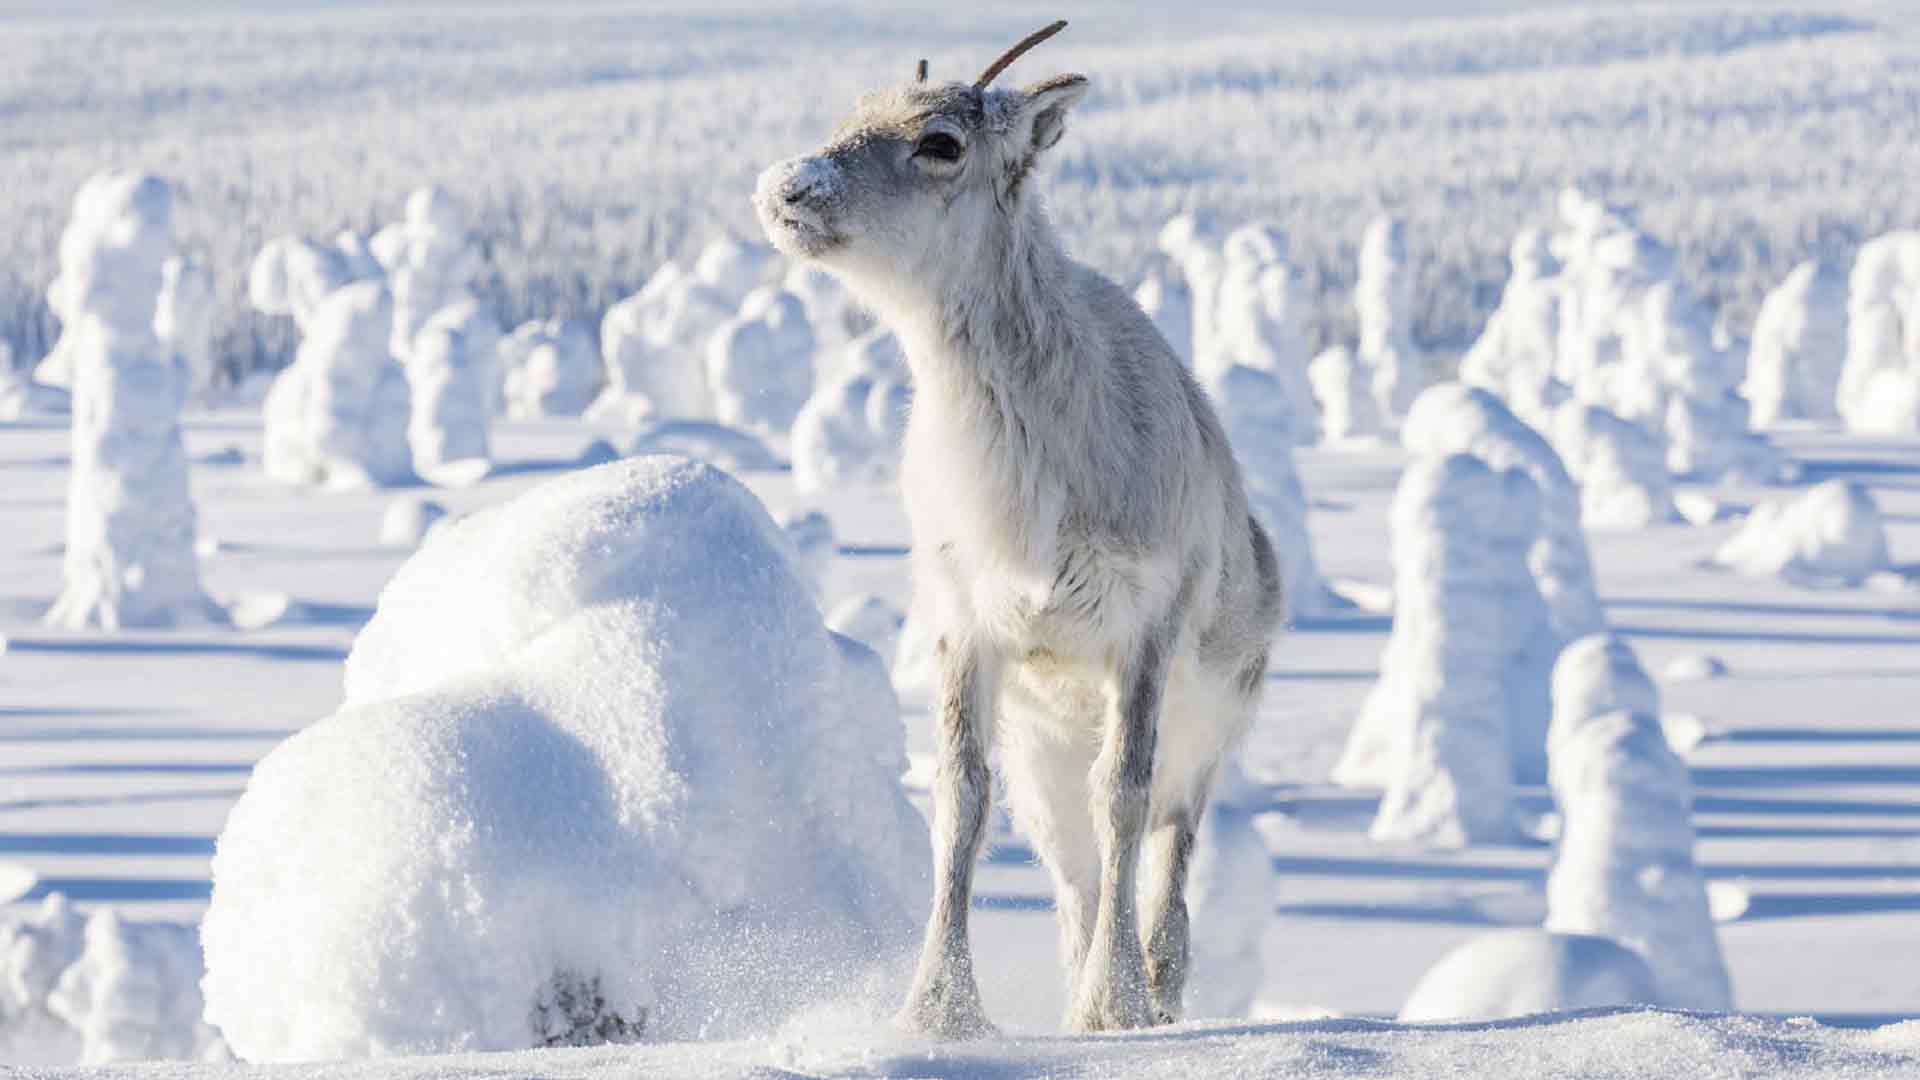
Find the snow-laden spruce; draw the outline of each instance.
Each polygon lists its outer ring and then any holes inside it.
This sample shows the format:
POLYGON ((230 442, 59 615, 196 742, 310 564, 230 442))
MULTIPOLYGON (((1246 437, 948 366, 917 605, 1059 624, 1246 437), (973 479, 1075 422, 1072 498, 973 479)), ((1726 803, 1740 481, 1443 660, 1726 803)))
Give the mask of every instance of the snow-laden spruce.
POLYGON ((838 364, 839 376, 816 387, 794 419, 790 435, 794 484, 801 493, 816 493, 849 484, 893 483, 898 474, 902 439, 912 391, 905 364, 892 333, 878 327, 845 346, 838 364))
POLYGON ((1787 500, 1765 502, 1755 508, 1737 532, 1715 551, 1712 561, 1750 576, 1781 576, 1804 582, 1856 585, 1891 564, 1884 521, 1870 491, 1854 482, 1835 479, 1823 482, 1787 500))
POLYGON ((73 410, 62 591, 45 617, 49 625, 78 629, 168 625, 209 615, 195 552, 197 514, 190 492, 179 418, 187 390, 184 372, 154 330, 156 304, 163 286, 165 262, 173 255, 171 186, 162 178, 135 172, 105 172, 87 179, 75 197, 72 223, 62 241, 66 326, 59 346, 71 370, 73 410))
POLYGON ((1608 937, 1638 952, 1654 973, 1659 1005, 1716 1012, 1732 1010, 1732 993, 1707 900, 1704 877, 1694 862, 1690 780, 1686 765, 1671 749, 1659 718, 1658 693, 1624 640, 1604 634, 1581 639, 1564 650, 1554 673, 1554 712, 1550 743, 1550 785, 1564 823, 1547 886, 1547 931, 1608 937))
POLYGON ((1408 262, 1404 223, 1396 217, 1380 216, 1369 223, 1361 241, 1354 301, 1359 330, 1359 343, 1355 354, 1357 362, 1369 371, 1372 394, 1379 412, 1391 422, 1401 419, 1427 382, 1426 359, 1411 337, 1414 277, 1408 262))
POLYGON ((291 365, 275 378, 263 407, 264 435, 263 460, 267 475, 283 482, 346 488, 399 485, 413 477, 412 451, 407 441, 411 393, 406 376, 390 353, 393 313, 391 294, 380 280, 356 281, 329 292, 305 316, 302 341, 291 365))
POLYGON ((1846 355, 1836 390, 1835 407, 1850 431, 1889 434, 1920 432, 1920 332, 1912 299, 1920 284, 1920 231, 1904 230, 1881 235, 1861 246, 1848 279, 1846 355))
POLYGON ((1309 380, 1307 344, 1292 321, 1298 318, 1295 273, 1287 261, 1288 249, 1286 234, 1273 226, 1255 223, 1241 226, 1226 236, 1224 265, 1213 318, 1214 351, 1197 373, 1211 389, 1232 365, 1246 366, 1274 377, 1284 392, 1293 439, 1298 446, 1319 441, 1319 418, 1309 380))
POLYGON ((1318 406, 1322 438, 1331 445, 1378 439, 1384 429, 1384 423, 1371 387, 1371 370, 1358 361, 1352 349, 1346 346, 1332 346, 1314 357, 1308 368, 1309 382, 1318 406))
POLYGON ((1393 628, 1382 656, 1380 679, 1371 687, 1334 775, 1336 783, 1386 788, 1369 836, 1378 841, 1412 841, 1442 848, 1508 840, 1515 834, 1511 803, 1515 767, 1510 739, 1509 671, 1549 629, 1547 611, 1526 561, 1540 535, 1541 493, 1522 469, 1495 470, 1477 456, 1459 453, 1417 458, 1404 470, 1392 506, 1392 548, 1395 576, 1393 628))
POLYGON ((590 420, 634 424, 650 419, 709 419, 713 414, 703 349, 709 335, 733 314, 734 306, 725 294, 672 261, 661 265, 638 292, 609 308, 601 323, 601 349, 608 385, 586 414, 590 420))
MULTIPOLYGON (((1195 371, 1212 364, 1217 345, 1219 298, 1225 272, 1224 248, 1227 231, 1214 214, 1207 210, 1180 214, 1166 222, 1157 235, 1157 250, 1177 268, 1185 286, 1190 316, 1188 323, 1190 337, 1185 343, 1171 340, 1176 353, 1195 371)), ((1178 329, 1171 324, 1164 329, 1178 329)))
POLYGON ((1515 237, 1509 252, 1510 274, 1499 303, 1479 337, 1459 362, 1460 381, 1489 390, 1502 398, 1516 415, 1539 431, 1550 431, 1552 411, 1567 396, 1567 387, 1557 376, 1561 302, 1564 284, 1547 235, 1540 229, 1525 229, 1515 237))
POLYGON ((719 294, 730 307, 740 307, 750 293, 761 281, 775 254, 767 245, 747 243, 733 237, 719 237, 708 243, 694 260, 693 272, 695 277, 719 294))
POLYGON ((88 1065, 161 1059, 190 1060, 223 1056, 218 1035, 201 1021, 201 956, 196 929, 178 923, 126 921, 109 906, 83 915, 56 892, 17 917, 0 919, 0 1060, 14 1066, 88 1065))
MULTIPOLYGON (((1426 389, 1415 401, 1402 428, 1402 441, 1410 451, 1428 456, 1470 452, 1495 469, 1519 469, 1533 481, 1541 496, 1541 529, 1526 558, 1535 585, 1546 604, 1547 632, 1517 631, 1505 678, 1507 729, 1516 780, 1539 784, 1546 777, 1546 733, 1550 707, 1549 684, 1554 663, 1562 644, 1602 629, 1605 623, 1582 522, 1579 491, 1551 446, 1488 391, 1452 382, 1426 389)), ((1530 607, 1532 598, 1523 591, 1512 601, 1530 607)), ((1520 617, 1531 627, 1532 615, 1509 610, 1508 617, 1520 617)))
MULTIPOLYGON (((1729 474, 1769 480, 1780 468, 1776 453, 1749 429, 1748 406, 1736 391, 1738 359, 1715 344, 1707 309, 1677 275, 1675 252, 1639 228, 1630 209, 1607 205, 1571 187, 1561 194, 1562 230, 1553 238, 1553 249, 1562 262, 1558 357, 1555 372, 1579 402, 1600 406, 1641 427, 1662 445, 1668 470, 1708 481, 1729 474)), ((1575 456, 1562 446, 1563 457, 1575 456)))
POLYGON ((597 345, 586 327, 570 320, 550 319, 525 322, 499 343, 506 416, 518 419, 579 416, 591 405, 603 382, 603 372, 597 345))
POLYGON ((501 385, 498 359, 499 331, 491 316, 469 296, 440 308, 414 334, 404 364, 408 382, 411 408, 406 433, 415 472, 430 483, 466 487, 491 471, 490 424, 500 407, 501 385))
POLYGON ((725 424, 766 435, 785 435, 813 391, 815 339, 802 298, 781 289, 762 287, 747 293, 736 316, 721 325, 709 338, 706 351, 707 375, 717 419, 725 424))
POLYGON ((800 298, 815 338, 815 358, 814 381, 819 384, 835 377, 840 373, 829 364, 838 360, 840 348, 871 329, 872 320, 857 304, 852 296, 830 273, 815 265, 795 261, 781 280, 781 288, 800 298))
POLYGON ((1234 362, 1202 381, 1214 403, 1243 475, 1248 503, 1271 539, 1280 564, 1287 618, 1318 615, 1337 605, 1337 599, 1318 569, 1308 525, 1308 499, 1293 460, 1293 447, 1300 442, 1295 426, 1299 413, 1281 378, 1273 372, 1234 362))
POLYGON ((1511 930, 1477 936, 1447 953, 1419 979, 1397 1017, 1402 1024, 1430 1024, 1493 1020, 1558 1012, 1651 1004, 1659 1000, 1656 977, 1645 961, 1631 949, 1604 937, 1537 930, 1511 930))
POLYGON ((1143 276, 1133 293, 1133 298, 1187 367, 1192 368, 1195 312, 1193 293, 1179 274, 1177 265, 1164 255, 1159 255, 1143 276))
POLYGON ((1568 471, 1580 484, 1581 515, 1586 528, 1594 530, 1630 531, 1675 519, 1676 511, 1662 443, 1641 426, 1625 420, 1601 406, 1570 399, 1554 411, 1549 435, 1568 471))
POLYGON ((154 324, 155 335, 172 355, 189 400, 202 400, 209 391, 216 375, 213 335, 216 307, 212 275, 204 265, 177 255, 166 260, 162 267, 162 286, 156 301, 154 324))
POLYGON ((1749 403, 1753 425, 1766 428, 1784 420, 1830 420, 1837 417, 1836 400, 1846 353, 1848 332, 1846 276, 1828 262, 1810 259, 1796 266, 1784 281, 1765 297, 1755 321, 1741 394, 1749 403))
POLYGON ((248 271, 248 303, 264 314, 290 316, 304 334, 321 303, 335 291, 356 280, 384 275, 384 270, 376 263, 358 260, 338 244, 324 245, 298 236, 286 235, 270 240, 255 256, 248 271))
POLYGON ((1191 948, 1194 976, 1187 993, 1187 1015, 1202 1017, 1247 1017, 1266 980, 1262 944, 1277 902, 1278 882, 1271 855, 1252 822, 1260 807, 1254 802, 1256 790, 1233 758, 1222 763, 1220 776, 1194 840, 1193 862, 1189 872, 1188 905, 1194 929, 1191 948))
POLYGON ((871 652, 825 629, 789 545, 754 496, 721 471, 682 459, 652 456, 576 472, 433 532, 387 587, 347 661, 345 706, 280 745, 258 764, 219 841, 205 926, 207 1016, 243 1059, 265 1061, 523 1047, 611 1038, 717 1038, 766 1027, 824 995, 841 995, 906 945, 925 896, 926 827, 901 790, 905 739, 883 669, 871 652))

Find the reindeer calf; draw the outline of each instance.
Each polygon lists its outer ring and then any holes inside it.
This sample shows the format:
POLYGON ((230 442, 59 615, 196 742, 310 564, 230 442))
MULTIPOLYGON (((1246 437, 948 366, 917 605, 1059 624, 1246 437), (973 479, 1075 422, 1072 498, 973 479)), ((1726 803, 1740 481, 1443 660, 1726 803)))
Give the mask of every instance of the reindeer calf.
POLYGON ((998 72, 1063 22, 1025 40, 968 86, 920 82, 867 95, 820 152, 773 165, 760 178, 754 200, 766 233, 779 249, 832 271, 897 334, 915 380, 901 482, 912 525, 917 604, 931 604, 942 671, 938 710, 939 762, 934 792, 935 898, 917 976, 900 1018, 908 1027, 949 1038, 991 1031, 979 1000, 966 924, 974 863, 987 835, 991 752, 997 745, 1016 819, 1054 878, 1070 986, 1068 1026, 1087 1031, 1144 1026, 1179 1016, 1190 937, 1184 890, 1193 837, 1218 765, 1249 725, 1282 604, 1275 554, 1249 510, 1228 440, 1202 391, 1128 294, 1062 252, 1030 183, 1037 159, 1063 136, 1066 112, 1087 92, 1085 77, 1062 74, 1021 90, 987 89, 998 72), (1135 885, 1144 847, 1146 888, 1135 885))

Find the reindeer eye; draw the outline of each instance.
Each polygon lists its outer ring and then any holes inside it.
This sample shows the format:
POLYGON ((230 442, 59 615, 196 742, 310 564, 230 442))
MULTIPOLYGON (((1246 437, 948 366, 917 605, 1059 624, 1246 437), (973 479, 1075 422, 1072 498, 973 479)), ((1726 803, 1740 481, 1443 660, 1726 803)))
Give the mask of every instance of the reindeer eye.
POLYGON ((935 131, 922 136, 914 146, 913 156, 946 162, 958 161, 964 149, 958 139, 948 133, 935 131))

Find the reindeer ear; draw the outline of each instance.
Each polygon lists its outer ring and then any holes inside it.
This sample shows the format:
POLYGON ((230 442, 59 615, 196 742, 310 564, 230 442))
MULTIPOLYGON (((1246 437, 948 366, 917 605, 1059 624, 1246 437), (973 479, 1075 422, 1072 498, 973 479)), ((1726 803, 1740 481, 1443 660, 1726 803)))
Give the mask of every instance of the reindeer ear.
POLYGON ((1021 90, 1022 98, 1015 130, 1026 137, 1025 157, 1029 159, 1057 143, 1064 133, 1066 113, 1085 96, 1090 84, 1084 75, 1063 73, 1021 90))

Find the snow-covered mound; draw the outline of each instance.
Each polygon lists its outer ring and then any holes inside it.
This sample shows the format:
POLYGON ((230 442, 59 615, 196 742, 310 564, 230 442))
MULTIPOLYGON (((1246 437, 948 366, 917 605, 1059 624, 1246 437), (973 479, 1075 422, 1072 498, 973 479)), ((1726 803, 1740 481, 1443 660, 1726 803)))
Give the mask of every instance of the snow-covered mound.
POLYGON ((1652 1004, 1659 1000, 1654 974, 1636 953, 1606 938, 1532 930, 1516 930, 1478 936, 1449 952, 1421 977, 1397 1018, 1402 1023, 1438 1023, 1509 1018, 1552 1012, 1652 1004))
POLYGON ((747 294, 738 315, 719 326, 706 345, 707 374, 716 416, 722 423, 767 434, 786 434, 813 388, 815 340, 802 298, 783 290, 762 287, 747 294))
POLYGON ((1847 345, 1847 281, 1845 275, 1825 261, 1808 260, 1800 264, 1764 299, 1755 322, 1741 394, 1750 405, 1752 423, 1763 428, 1790 419, 1827 420, 1837 417, 1835 402, 1847 345))
POLYGON ((528 321, 500 342, 500 366, 504 369, 503 386, 507 416, 520 419, 580 415, 590 406, 604 379, 597 345, 586 328, 574 322, 556 319, 528 321))
POLYGON ((1362 239, 1354 298, 1359 327, 1358 363, 1370 372, 1371 390, 1380 413, 1391 421, 1401 418, 1426 384, 1425 358, 1411 338, 1413 274, 1408 262, 1404 222, 1384 215, 1369 222, 1362 239))
MULTIPOLYGON (((1526 558, 1534 583, 1546 605, 1547 627, 1531 625, 1532 614, 1510 610, 1509 617, 1528 624, 1514 628, 1515 651, 1506 672, 1508 731, 1516 779, 1528 784, 1544 781, 1546 770, 1546 734, 1550 708, 1549 682, 1555 658, 1564 642, 1601 630, 1605 621, 1596 590, 1593 569, 1582 524, 1579 492, 1552 447, 1487 390, 1449 382, 1425 390, 1410 409, 1400 435, 1408 450, 1429 456, 1469 452, 1496 469, 1519 469, 1533 481, 1541 496, 1541 529, 1526 558)), ((1524 606, 1533 601, 1523 590, 1512 602, 1524 606)))
POLYGON ((1511 798, 1514 768, 1509 739, 1508 671, 1515 659, 1546 626, 1546 611, 1527 566, 1527 553, 1539 536, 1540 495, 1520 469, 1497 471, 1470 454, 1415 459, 1404 471, 1392 505, 1392 549, 1395 573, 1395 608, 1391 635, 1382 656, 1380 678, 1369 692, 1333 777, 1338 784, 1386 787, 1370 834, 1376 841, 1403 840, 1447 847, 1512 838, 1511 798))
POLYGON ((1861 484, 1830 479, 1787 501, 1762 503, 1714 554, 1713 561, 1748 575, 1788 577, 1856 585, 1889 565, 1889 549, 1884 523, 1874 498, 1861 484))
POLYGON ((1676 511, 1662 444, 1639 425, 1629 423, 1603 407, 1575 400, 1564 402, 1553 414, 1550 436, 1569 472, 1579 483, 1582 519, 1587 529, 1628 531, 1675 519, 1676 511))
POLYGON ((246 1060, 290 1060, 519 1047, 624 1038, 727 1037, 774 1023, 824 994, 841 993, 909 943, 925 898, 926 827, 901 790, 905 742, 883 668, 869 650, 826 631, 780 530, 743 486, 712 467, 660 455, 574 473, 435 531, 388 585, 347 661, 345 706, 283 743, 258 764, 219 841, 205 926, 207 1016, 246 1060))
POLYGON ((109 907, 83 916, 56 893, 20 917, 0 920, 0 1059, 11 1065, 63 1065, 221 1056, 222 1048, 216 1033, 200 1021, 202 965, 196 930, 186 925, 124 921, 109 907))
POLYGON ((1846 354, 1836 391, 1835 407, 1850 431, 1893 434, 1920 431, 1920 358, 1914 347, 1917 331, 1911 297, 1920 284, 1920 231, 1904 230, 1879 236, 1860 247, 1848 280, 1846 354))
POLYGON ((1690 778, 1685 764, 1672 750, 1659 718, 1657 693, 1626 643, 1607 635, 1593 635, 1567 647, 1554 673, 1555 714, 1551 745, 1550 786, 1564 822, 1547 888, 1548 931, 1608 937, 1638 952, 1653 971, 1661 1005, 1710 1011, 1732 1009, 1732 991, 1709 908, 1704 877, 1694 861, 1690 778))
POLYGON ((805 494, 845 484, 889 483, 897 477, 901 443, 911 391, 903 361, 890 333, 877 329, 848 345, 838 379, 816 386, 792 424, 791 448, 795 487, 805 494))
POLYGON ((586 414, 596 421, 636 424, 648 419, 709 419, 714 415, 703 349, 710 334, 733 314, 737 303, 696 275, 669 261, 653 274, 639 292, 608 309, 601 326, 601 349, 608 385, 586 414))
POLYGON ((411 394, 407 378, 390 353, 393 313, 391 294, 380 281, 359 281, 329 292, 307 316, 304 336, 293 363, 275 378, 264 405, 264 466, 269 476, 287 483, 320 483, 337 487, 385 486, 404 482, 413 476, 412 452, 407 440, 411 394))
POLYGON ((178 421, 187 390, 183 371, 154 329, 155 311, 172 245, 172 187, 159 177, 131 172, 106 172, 87 179, 74 199, 74 220, 62 238, 62 282, 66 328, 59 345, 72 378, 73 414, 62 591, 45 618, 50 625, 72 628, 169 625, 208 614, 195 551, 197 512, 189 491, 188 466, 178 421))

